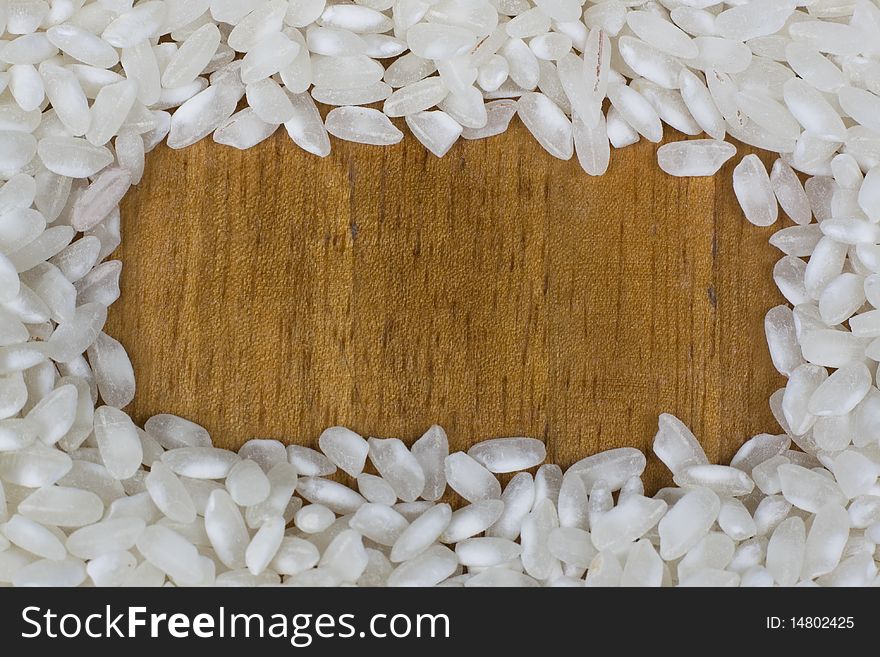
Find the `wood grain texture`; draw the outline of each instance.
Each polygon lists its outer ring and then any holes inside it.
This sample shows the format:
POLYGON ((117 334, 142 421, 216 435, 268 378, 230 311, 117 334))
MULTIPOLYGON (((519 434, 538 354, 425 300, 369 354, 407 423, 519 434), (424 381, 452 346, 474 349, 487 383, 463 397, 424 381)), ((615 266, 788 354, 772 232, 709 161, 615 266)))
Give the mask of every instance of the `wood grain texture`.
MULTIPOLYGON (((342 423, 364 434, 414 439, 433 422, 445 426, 455 449, 482 438, 523 434, 545 439, 551 461, 566 465, 597 450, 630 445, 649 448, 660 412, 673 412, 694 429, 712 459, 728 459, 746 436, 776 429, 766 399, 783 381, 772 369, 763 338, 763 314, 780 300, 769 275, 777 254, 766 242, 772 229, 756 229, 741 218, 730 183, 733 160, 713 179, 672 179, 656 169, 656 145, 642 143, 615 153, 607 176, 588 178, 575 163, 551 159, 516 121, 503 136, 478 142, 460 142, 440 161, 409 137, 397 147, 376 148, 335 141, 332 156, 322 160, 301 152, 283 132, 243 154, 206 141, 179 153, 163 147, 151 154, 144 179, 123 204, 122 299, 112 308, 107 330, 127 346, 138 376, 138 395, 130 410, 140 423, 157 412, 174 412, 207 426, 218 445, 234 447, 255 436, 313 445, 324 427, 342 423)), ((668 480, 661 463, 649 458, 647 485, 654 487, 668 480)))

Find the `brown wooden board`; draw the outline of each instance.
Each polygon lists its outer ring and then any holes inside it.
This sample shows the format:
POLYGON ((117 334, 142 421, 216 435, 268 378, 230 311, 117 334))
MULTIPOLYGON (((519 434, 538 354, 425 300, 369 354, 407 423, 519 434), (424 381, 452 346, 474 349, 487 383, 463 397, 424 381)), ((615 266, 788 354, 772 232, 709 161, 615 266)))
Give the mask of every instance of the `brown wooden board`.
MULTIPOLYGON (((773 229, 751 227, 741 216, 731 186, 731 172, 746 148, 714 178, 675 179, 656 168, 656 145, 644 143, 613 153, 609 174, 591 179, 576 164, 552 159, 515 120, 507 134, 477 142, 459 142, 444 159, 437 159, 409 136, 396 147, 379 148, 334 141, 332 154, 323 160, 302 152, 283 132, 244 153, 205 141, 180 152, 161 147, 148 156, 147 175, 123 203, 122 297, 111 310, 107 331, 126 345, 137 373, 138 395, 129 410, 140 423, 159 411, 180 414, 208 427, 217 445, 233 448, 255 436, 313 445, 324 427, 342 423, 364 434, 413 440, 433 422, 446 427, 453 449, 464 449, 480 438, 522 434, 545 439, 550 460, 565 465, 601 449, 622 446, 650 447, 659 412, 673 412, 694 429, 711 459, 728 460, 745 438, 762 431, 779 432, 767 405, 768 396, 785 382, 772 368, 763 337, 763 315, 781 300, 770 274, 778 253, 766 242, 773 229)), ((662 464, 651 458, 646 481, 651 488, 669 481, 662 464)))

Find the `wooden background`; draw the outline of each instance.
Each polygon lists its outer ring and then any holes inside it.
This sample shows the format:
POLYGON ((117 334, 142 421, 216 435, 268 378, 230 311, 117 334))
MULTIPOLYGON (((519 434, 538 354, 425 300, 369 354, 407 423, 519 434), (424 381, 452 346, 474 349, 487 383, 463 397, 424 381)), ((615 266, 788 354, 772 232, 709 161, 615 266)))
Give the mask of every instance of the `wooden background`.
MULTIPOLYGON (((433 422, 445 426, 455 449, 483 438, 517 434, 544 438, 552 461, 567 465, 598 450, 619 446, 650 447, 659 412, 673 412, 694 429, 712 459, 728 459, 748 435, 777 430, 766 400, 784 382, 772 369, 763 339, 763 314, 781 300, 771 281, 771 267, 779 255, 766 241, 772 230, 753 227, 741 218, 731 186, 731 170, 746 148, 714 178, 674 179, 656 168, 655 145, 644 143, 613 153, 609 175, 591 179, 572 161, 553 160, 516 120, 505 135, 477 142, 460 142, 441 161, 410 137, 394 148, 369 147, 334 140, 332 156, 321 160, 297 149, 284 132, 244 153, 205 141, 182 152, 161 147, 149 157, 145 179, 123 202, 122 299, 112 308, 107 331, 125 343, 136 369, 139 391, 130 411, 139 423, 158 412, 177 413, 206 426, 219 446, 234 447, 255 436, 313 445, 324 427, 342 423, 364 434, 415 439, 433 422)), ((647 482, 652 488, 669 480, 661 464, 650 458, 647 482)))

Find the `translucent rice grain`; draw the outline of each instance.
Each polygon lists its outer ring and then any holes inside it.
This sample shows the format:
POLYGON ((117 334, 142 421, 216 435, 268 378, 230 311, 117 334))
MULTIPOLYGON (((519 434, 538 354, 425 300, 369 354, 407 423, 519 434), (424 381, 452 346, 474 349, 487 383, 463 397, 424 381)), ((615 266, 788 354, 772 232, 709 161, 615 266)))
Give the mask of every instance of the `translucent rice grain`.
POLYGON ((526 10, 511 18, 509 22, 504 25, 504 29, 507 35, 512 38, 527 38, 537 36, 545 33, 549 31, 551 26, 551 18, 537 6, 526 10))
POLYGON ((789 375, 804 362, 798 342, 794 323, 794 319, 791 309, 786 306, 776 306, 766 313, 764 325, 766 339, 774 367, 782 374, 789 375))
POLYGON ((653 443, 653 451, 674 474, 685 468, 693 465, 706 464, 708 460, 702 448, 691 431, 675 416, 664 413, 659 416, 659 427, 653 443))
POLYGON ((242 61, 241 72, 241 79, 243 83, 248 84, 267 78, 293 63, 300 49, 299 43, 290 40, 284 33, 275 33, 262 40, 249 50, 242 61))
POLYGON ((73 463, 68 455, 55 449, 43 446, 39 444, 34 444, 14 452, 0 453, 0 477, 6 482, 30 488, 49 486, 59 481, 71 470, 73 463))
POLYGON ((20 587, 70 587, 79 586, 86 578, 86 571, 82 561, 71 558, 58 561, 52 560, 41 560, 32 562, 19 568, 11 579, 13 586, 20 587))
POLYGON ((832 62, 810 44, 800 41, 789 41, 785 48, 785 54, 787 62, 798 75, 822 92, 835 92, 845 84, 845 79, 839 67, 832 62))
POLYGON ((252 108, 249 107, 232 115, 227 122, 218 128, 214 135, 214 142, 242 150, 252 148, 273 135, 278 127, 277 124, 267 123, 260 118, 252 108))
POLYGON ((717 569, 706 569, 691 574, 687 577, 682 579, 679 585, 683 587, 705 587, 709 588, 732 587, 739 585, 740 581, 740 577, 735 573, 717 569))
POLYGON ((252 461, 258 465, 264 472, 269 473, 277 464, 287 462, 287 449, 281 441, 265 438, 253 438, 238 448, 238 455, 243 459, 252 461))
POLYGON ((741 501, 734 498, 729 498, 722 501, 717 521, 722 531, 735 541, 743 541, 755 535, 757 531, 753 518, 741 501))
POLYGON ((648 140, 656 143, 662 139, 663 129, 657 113, 644 97, 632 88, 622 84, 613 84, 608 86, 608 97, 613 107, 617 110, 628 125, 648 140))
POLYGON ((18 511, 21 515, 41 524, 63 527, 84 527, 89 526, 101 519, 104 509, 104 504, 100 498, 90 491, 58 486, 46 486, 36 490, 19 503, 18 511))
POLYGON ((332 481, 310 477, 304 477, 299 479, 297 486, 297 492, 305 499, 313 503, 319 503, 325 505, 335 513, 342 515, 355 512, 366 500, 360 495, 346 486, 332 481))
POLYGON ((445 460, 445 476, 449 486, 467 500, 471 502, 476 502, 488 499, 501 498, 501 486, 497 479, 477 461, 463 452, 456 452, 448 456, 445 460))
POLYGON ((249 544, 249 538, 246 525, 238 508, 227 492, 220 490, 215 490, 210 496, 205 511, 204 521, 205 529, 211 544, 219 559, 225 566, 232 569, 244 567, 246 560, 246 551, 249 544))
POLYGON ((810 397, 807 410, 814 415, 821 416, 843 415, 852 411, 868 392, 872 382, 871 374, 866 366, 862 363, 851 363, 840 368, 820 384, 810 397))
POLYGON ((736 74, 746 70, 751 62, 752 55, 747 46, 738 41, 712 36, 701 36, 692 40, 698 48, 699 53, 697 57, 692 60, 692 66, 704 70, 712 69, 723 73, 736 74))
POLYGON ((76 530, 67 538, 66 545, 67 549, 72 555, 84 559, 94 559, 104 554, 127 550, 135 545, 137 540, 145 528, 143 519, 131 517, 108 520, 76 530))
POLYGON ((726 38, 743 41, 762 36, 773 34, 783 28, 795 8, 795 4, 786 0, 771 0, 762 4, 750 3, 738 6, 733 6, 723 11, 717 16, 715 26, 718 34, 726 38))
POLYGON ((421 495, 423 499, 433 501, 439 499, 443 494, 446 488, 445 467, 445 460, 449 453, 448 439, 445 432, 441 427, 434 425, 428 429, 422 437, 414 443, 411 449, 413 455, 419 463, 425 477, 425 484, 421 495))
POLYGON ((52 531, 40 524, 19 515, 13 515, 2 527, 3 535, 13 544, 41 558, 55 560, 62 560, 67 556, 67 551, 64 545, 52 531))
POLYGON ((322 433, 318 441, 320 448, 329 459, 336 465, 351 476, 357 476, 363 469, 369 450, 369 446, 366 440, 351 430, 341 427, 331 427, 322 433))
POLYGON ((850 519, 845 509, 841 505, 829 504, 821 509, 815 516, 806 539, 802 570, 800 576, 806 579, 812 579, 832 572, 840 562, 850 530, 850 519))
POLYGON ((167 9, 164 2, 156 1, 150 1, 141 3, 125 12, 110 23, 102 33, 102 39, 114 47, 121 48, 131 47, 155 35, 163 23, 166 16, 167 9))
POLYGON ((238 455, 230 451, 212 447, 183 447, 167 451, 162 456, 162 462, 178 475, 196 479, 218 479, 225 478, 231 469, 239 460, 238 455))
POLYGON ((26 420, 39 439, 46 445, 54 445, 70 430, 76 418, 78 390, 75 386, 67 384, 59 386, 45 395, 31 409, 27 414, 26 420))
POLYGON ((296 527, 308 534, 314 534, 322 532, 329 528, 336 520, 335 514, 326 507, 319 504, 310 504, 305 506, 295 513, 294 520, 296 527))
POLYGON ((438 157, 443 157, 452 147, 462 133, 463 127, 443 111, 433 111, 431 112, 421 112, 406 116, 406 123, 413 135, 430 151, 438 157))
POLYGON ((626 17, 627 24, 635 34, 657 48, 677 58, 690 59, 698 56, 699 48, 692 38, 669 21, 648 11, 630 11, 626 17))
POLYGON ((216 52, 221 42, 221 35, 217 26, 213 24, 205 24, 195 31, 182 43, 164 69, 161 80, 162 86, 166 88, 173 88, 182 86, 191 82, 204 70, 216 52))
POLYGON ((330 144, 327 130, 324 125, 316 106, 314 102, 308 94, 302 93, 291 96, 294 113, 292 118, 284 124, 286 130, 295 143, 306 151, 321 157, 327 156, 330 152, 330 144))
POLYGON ((68 281, 75 283, 91 272, 97 262, 101 247, 100 239, 93 236, 84 236, 83 238, 72 243, 51 259, 50 263, 55 266, 68 281))
POLYGON ((587 489, 592 490, 596 484, 600 484, 612 491, 619 490, 627 480, 634 476, 639 477, 645 469, 646 461, 644 454, 639 450, 632 448, 620 448, 610 450, 582 459, 571 466, 570 471, 578 472, 583 479, 587 489))
POLYGON ((91 107, 91 126, 86 134, 86 138, 94 147, 99 147, 105 144, 117 134, 137 98, 138 88, 137 84, 130 80, 127 80, 103 87, 91 107))
POLYGON ((720 502, 716 493, 704 488, 695 488, 689 492, 674 505, 659 522, 660 553, 664 560, 671 560, 682 556, 704 536, 715 521, 720 510, 720 502))
POLYGON ((161 461, 152 463, 150 472, 146 475, 145 482, 146 489, 157 508, 170 519, 185 524, 193 522, 196 516, 196 508, 189 493, 176 474, 161 461))
POLYGON ((784 84, 784 94, 785 104, 804 129, 809 131, 822 139, 830 141, 843 141, 846 136, 846 129, 837 110, 827 101, 822 93, 806 82, 797 78, 792 78, 784 84))
POLYGON ((503 502, 499 500, 484 500, 463 507, 453 512, 450 522, 440 537, 441 542, 453 544, 465 539, 483 532, 493 525, 499 518, 504 509, 503 502))
POLYGON ((373 145, 390 145, 402 141, 403 135, 390 121, 387 116, 376 110, 360 107, 339 107, 330 111, 326 118, 325 127, 330 134, 344 140, 373 145))
POLYGON ((612 549, 622 546, 638 539, 655 526, 666 513, 667 506, 665 502, 635 495, 628 498, 609 511, 598 515, 591 519, 591 533, 593 545, 599 550, 612 549))
POLYGON ((121 480, 131 478, 141 465, 143 453, 140 440, 135 426, 127 414, 115 408, 108 406, 103 406, 96 409, 94 414, 95 430, 95 435, 104 465, 113 476, 121 480))
POLYGON ((18 296, 21 284, 14 264, 4 255, 0 253, 0 302, 6 302, 14 300, 18 296))
POLYGON ((392 26, 391 20, 381 12, 367 6, 351 5, 332 5, 323 10, 320 16, 320 21, 323 25, 351 31, 357 33, 382 33, 388 31, 392 26))
POLYGON ((398 498, 406 502, 412 502, 420 496, 425 484, 425 476, 418 461, 399 439, 382 439, 370 438, 369 443, 369 451, 371 461, 381 475, 393 488, 398 498))
POLYGON ((327 105, 339 106, 354 105, 366 105, 385 100, 392 94, 392 88, 383 82, 375 82, 364 86, 347 89, 320 87, 313 87, 309 94, 314 101, 327 105))
POLYGON ((555 508, 551 501, 546 499, 536 505, 533 511, 524 519, 520 536, 522 548, 521 560, 526 573, 537 580, 546 579, 551 576, 558 564, 557 560, 550 551, 548 543, 549 536, 554 529, 558 527, 558 520, 555 508))
POLYGON ((537 86, 540 78, 540 64, 532 51, 525 42, 520 39, 509 39, 499 53, 507 60, 510 80, 521 89, 532 90, 537 86))
POLYGON ((575 527, 585 529, 589 526, 588 511, 588 494, 582 478, 575 472, 565 474, 561 485, 558 498, 557 507, 561 527, 575 527))
POLYGON ((425 59, 440 60, 449 59, 467 52, 476 44, 476 36, 469 31, 460 27, 435 23, 420 23, 410 28, 406 33, 406 39, 410 49, 414 54, 425 59))
POLYGON ((859 190, 858 199, 859 206, 872 222, 880 222, 880 164, 867 172, 859 190))
POLYGON ((773 576, 775 581, 782 586, 792 586, 798 581, 803 566, 805 547, 805 529, 803 520, 798 517, 791 517, 780 523, 774 531, 768 544, 766 561, 768 570, 773 576))
POLYGON ((618 48, 625 63, 637 75, 665 89, 673 89, 677 87, 681 66, 680 62, 675 58, 636 38, 625 36, 618 41, 618 48))
POLYGON ((386 100, 383 106, 383 112, 390 117, 408 116, 428 109, 440 103, 449 92, 441 77, 431 77, 398 89, 386 100))
POLYGON ((359 508, 349 522, 350 527, 376 543, 387 546, 393 546, 410 524, 403 516, 389 506, 383 504, 367 503, 359 508))
POLYGON ((790 166, 779 158, 774 164, 770 175, 771 185, 778 201, 783 210, 796 224, 803 225, 809 224, 812 214, 809 200, 800 181, 790 166))
POLYGON ((253 537, 246 548, 245 557, 246 566, 253 575, 258 575, 262 573, 274 557, 280 547, 284 534, 285 523, 282 517, 276 517, 265 521, 253 537))
POLYGON ((452 516, 451 507, 447 504, 438 504, 430 508, 409 524, 392 546, 390 560, 395 563, 407 561, 422 552, 435 542, 448 525, 452 516))
POLYGON ((441 582, 454 573, 458 564, 458 560, 455 554, 448 548, 444 546, 432 546, 412 559, 398 566, 388 577, 387 585, 393 587, 416 587, 433 586, 441 582))
POLYGON ((26 112, 36 111, 42 104, 45 98, 45 93, 42 79, 37 70, 32 64, 14 64, 9 67, 8 74, 8 88, 19 107, 26 112))
POLYGON ((846 504, 846 499, 839 487, 833 480, 815 472, 794 464, 779 466, 779 473, 783 495, 788 502, 799 508, 812 513, 816 513, 824 506, 829 503, 846 504))
MULTIPOLYGON (((16 372, 0 376, 0 415, 4 418, 9 418, 15 415, 23 408, 27 401, 28 393, 22 372, 16 372)), ((11 434, 16 433, 15 439, 5 439, 3 443, 5 445, 10 444, 10 440, 14 444, 18 444, 19 440, 17 434, 8 423, 3 428, 11 434)), ((35 439, 35 432, 32 432, 30 437, 35 439)))
POLYGON ((836 455, 831 465, 831 469, 842 492, 850 499, 870 492, 874 486, 880 473, 880 466, 865 455, 855 450, 848 449, 836 455))
POLYGON ((571 527, 560 527, 552 530, 548 538, 548 548, 552 555, 566 565, 578 568, 587 568, 598 553, 592 542, 589 532, 571 527))
POLYGON ((487 537, 489 538, 471 538, 458 542, 455 547, 455 552, 460 563, 468 567, 488 567, 497 566, 509 562, 518 557, 521 551, 521 546, 507 539, 487 537))
POLYGON ((136 545, 141 554, 151 563, 181 584, 192 585, 198 584, 202 577, 202 567, 198 551, 192 544, 176 532, 160 525, 155 525, 146 528, 138 540, 136 545))
POLYGON ((315 546, 310 542, 297 537, 285 536, 270 565, 271 570, 283 575, 295 575, 311 568, 317 564, 320 558, 320 554, 315 546))
POLYGON ((197 94, 188 100, 175 111, 171 119, 170 131, 167 142, 169 147, 176 149, 184 148, 200 140, 221 126, 235 111, 240 95, 232 85, 215 84, 197 94))
POLYGON ((476 444, 468 451, 468 455, 476 460, 493 473, 501 473, 514 472, 527 469, 540 464, 546 456, 546 449, 543 443, 537 439, 527 438, 502 438, 498 439, 485 440, 476 444))
POLYGON ((102 332, 97 337, 88 350, 89 361, 95 374, 98 387, 102 398, 107 405, 119 408, 126 406, 134 398, 135 388, 134 374, 131 363, 123 346, 117 341, 102 332))
POLYGON ((481 139, 497 135, 506 131, 511 119, 516 113, 517 104, 514 100, 504 99, 486 103, 484 107, 486 114, 486 121, 481 127, 463 127, 462 136, 464 139, 473 140, 481 139))
POLYGON ((86 566, 86 572, 96 587, 113 587, 124 586, 134 572, 138 564, 137 558, 130 551, 117 551, 104 554, 90 561, 86 566))
MULTIPOLYGON (((83 139, 75 137, 52 136, 41 139, 37 147, 40 158, 48 170, 59 175, 74 178, 83 178, 92 176, 113 162, 113 156, 108 149, 100 146, 94 146, 83 139)), ((22 145, 15 144, 8 147, 18 153, 23 152, 22 145)), ((0 132, 0 145, 3 145, 3 134, 0 132)), ((6 162, 5 167, 14 169, 6 162)), ((5 149, 0 148, 0 153, 5 149)))
POLYGON ((734 190, 740 205, 747 219, 756 226, 768 226, 774 224, 778 216, 778 205, 766 170, 760 159, 753 153, 743 158, 734 170, 733 177, 734 190))
POLYGON ((88 31, 70 23, 56 25, 47 30, 46 36, 49 41, 66 54, 86 64, 100 68, 107 69, 114 67, 119 61, 118 52, 111 44, 88 31))
POLYGON ((88 101, 75 75, 68 69, 49 63, 44 63, 39 70, 43 80, 47 96, 56 112, 58 117, 73 136, 83 136, 89 129, 91 122, 88 101))
POLYGON ((249 105, 260 119, 266 123, 278 125, 292 119, 294 114, 293 106, 287 93, 275 82, 268 78, 247 85, 246 94, 249 105))
POLYGON ((527 473, 519 473, 510 480, 505 488, 501 498, 504 503, 504 509, 501 516, 487 532, 488 535, 513 540, 520 534, 522 522, 533 506, 535 497, 535 490, 534 481, 531 475, 527 473))
POLYGON ((826 330, 809 330, 801 337, 801 343, 803 354, 806 360, 815 364, 835 368, 841 367, 864 357, 865 353, 865 341, 847 332, 828 329, 826 330))
POLYGON ((713 140, 690 140, 662 145, 657 152, 658 164, 663 171, 673 176, 710 176, 715 174, 725 162, 732 158, 736 153, 736 149, 733 145, 726 142, 713 140))
POLYGON ((166 449, 172 449, 182 447, 211 447, 211 438, 207 431, 202 427, 188 420, 169 414, 161 414, 153 416, 147 420, 144 426, 145 430, 153 437, 166 449))
POLYGON ((72 209, 70 220, 72 227, 78 231, 84 232, 94 227, 102 221, 116 208, 131 186, 131 177, 127 170, 119 168, 108 168, 99 173, 86 190, 79 195, 72 209))
POLYGON ((483 95, 472 86, 462 91, 452 92, 438 105, 439 109, 447 113, 464 128, 477 129, 485 128, 488 123, 488 112, 483 100, 483 95))
POLYGON ((880 96, 863 89, 852 87, 843 87, 838 92, 838 97, 842 109, 853 119, 863 126, 876 132, 880 132, 880 96))
POLYGON ((587 174, 594 176, 601 176, 606 172, 610 163, 610 143, 608 137, 606 122, 604 115, 600 116, 595 126, 590 128, 577 113, 572 116, 572 126, 575 152, 581 166, 587 174))
POLYGON ((620 585, 622 574, 622 567, 619 561, 612 551, 601 552, 591 561, 585 581, 585 587, 615 587, 620 585))
POLYGON ((225 484, 233 500, 240 506, 252 506, 266 499, 270 491, 270 483, 263 470, 255 461, 244 459, 233 465, 226 479, 225 484))
POLYGON ((522 96, 517 104, 517 112, 523 122, 538 141, 551 155, 563 160, 571 159, 573 152, 572 130, 571 123, 561 110, 551 100, 541 93, 529 93, 522 96))
POLYGON ((744 496, 750 493, 754 487, 754 483, 748 475, 740 470, 729 466, 706 464, 688 466, 675 475, 674 480, 677 485, 683 488, 703 487, 713 491, 721 496, 728 497, 744 496))
POLYGON ((663 579, 664 563, 649 540, 643 539, 636 542, 629 552, 621 577, 620 586, 657 587, 662 585, 663 579))
POLYGON ((322 454, 310 448, 297 445, 288 445, 287 450, 288 460, 302 476, 325 476, 334 474, 336 471, 336 466, 322 454))
POLYGON ((357 475, 358 492, 369 502, 384 504, 389 506, 397 503, 397 495, 392 487, 381 477, 364 473, 357 475))
POLYGON ((711 94, 706 86, 698 76, 686 68, 682 68, 679 74, 678 84, 682 99, 690 114, 704 132, 716 140, 723 140, 726 133, 724 118, 716 106, 711 94))

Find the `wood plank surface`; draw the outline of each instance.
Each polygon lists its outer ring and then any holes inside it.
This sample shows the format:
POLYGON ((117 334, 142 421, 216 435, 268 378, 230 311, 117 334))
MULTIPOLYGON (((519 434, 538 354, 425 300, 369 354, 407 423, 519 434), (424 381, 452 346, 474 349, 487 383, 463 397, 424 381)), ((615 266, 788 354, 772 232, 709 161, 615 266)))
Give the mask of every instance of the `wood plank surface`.
MULTIPOLYGON (((129 410, 140 423, 156 412, 174 412, 207 426, 217 444, 233 448, 254 436, 312 445, 324 427, 342 423, 364 434, 413 440, 433 422, 445 426, 453 447, 462 449, 482 438, 524 434, 546 440, 550 460, 566 465, 597 450, 630 445, 649 448, 660 412, 673 412, 694 429, 712 459, 728 459, 745 438, 760 431, 777 431, 766 400, 784 381, 773 371, 763 338, 763 313, 782 300, 770 280, 777 253, 766 241, 773 229, 758 229, 742 220, 730 183, 732 169, 746 148, 714 178, 674 179, 656 168, 656 145, 644 143, 613 153, 609 175, 591 179, 572 161, 553 160, 516 121, 505 135, 477 142, 459 142, 444 159, 436 159, 409 135, 400 146, 381 148, 334 141, 332 154, 323 160, 300 151, 282 131, 260 146, 242 153, 205 141, 181 152, 161 147, 149 156, 145 178, 123 203, 122 298, 111 310, 107 331, 125 343, 137 372, 138 394, 129 410)), ((647 482, 651 488, 669 481, 661 463, 649 458, 647 482)))

